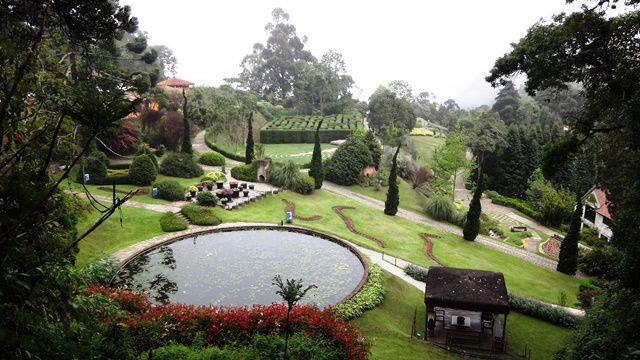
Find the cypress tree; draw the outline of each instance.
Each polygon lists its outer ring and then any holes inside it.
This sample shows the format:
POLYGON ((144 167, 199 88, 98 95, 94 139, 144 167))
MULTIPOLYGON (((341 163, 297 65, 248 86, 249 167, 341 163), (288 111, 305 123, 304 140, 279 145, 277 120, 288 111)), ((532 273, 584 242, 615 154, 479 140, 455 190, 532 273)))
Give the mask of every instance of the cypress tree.
POLYGON ((189 154, 193 154, 192 145, 190 139, 191 132, 190 131, 190 127, 187 114, 187 99, 184 88, 182 93, 183 99, 183 124, 184 126, 182 143, 181 152, 189 154))
POLYGON ((463 229, 463 239, 470 241, 474 241, 478 234, 480 229, 481 202, 481 198, 483 190, 483 176, 480 171, 478 176, 476 188, 474 192, 473 197, 470 203, 469 210, 466 216, 466 220, 463 229))
POLYGON ((578 247, 578 242, 580 237, 580 233, 582 210, 582 202, 579 193, 576 193, 576 207, 571 219, 569 230, 565 238, 561 244, 558 264, 557 267, 557 271, 570 275, 574 275, 577 269, 578 247))
POLYGON ((254 146, 253 135, 252 124, 253 112, 251 112, 248 119, 248 132, 246 142, 245 159, 245 163, 247 164, 251 164, 254 159, 254 146))
POLYGON ((320 140, 319 135, 319 131, 322 123, 322 119, 318 125, 315 134, 315 141, 309 173, 309 176, 313 177, 315 184, 315 189, 319 189, 322 187, 323 179, 322 158, 320 140))
POLYGON ((387 215, 393 216, 397 213, 399 202, 399 190, 397 182, 397 160, 398 154, 400 150, 401 145, 398 145, 397 149, 394 155, 392 162, 392 166, 388 180, 389 184, 389 189, 387 195, 384 212, 387 215))

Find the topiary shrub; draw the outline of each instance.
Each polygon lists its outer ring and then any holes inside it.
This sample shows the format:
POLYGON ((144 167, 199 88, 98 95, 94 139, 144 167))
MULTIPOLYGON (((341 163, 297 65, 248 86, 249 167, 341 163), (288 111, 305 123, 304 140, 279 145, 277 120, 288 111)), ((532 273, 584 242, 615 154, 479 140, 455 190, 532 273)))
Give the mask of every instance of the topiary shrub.
POLYGON ((151 156, 147 155, 138 155, 133 161, 129 169, 129 180, 131 184, 138 185, 150 185, 154 181, 157 176, 157 171, 156 167, 151 159, 151 156))
POLYGON ((219 153, 214 151, 210 151, 210 152, 203 153, 199 158, 198 162, 205 165, 214 166, 221 166, 225 165, 225 160, 224 156, 219 153))
POLYGON ((207 172, 205 176, 200 180, 203 181, 214 181, 212 182, 224 181, 226 180, 226 176, 223 172, 219 171, 210 171, 212 172, 207 172))
POLYGON ((257 165, 255 161, 250 164, 248 164, 237 166, 231 169, 231 176, 238 180, 255 182, 257 178, 257 165))
POLYGON ((217 198, 211 193, 202 191, 204 192, 198 192, 196 199, 199 205, 204 206, 215 206, 217 202, 217 198))
POLYGON ((157 188, 158 192, 156 197, 162 199, 170 201, 177 201, 184 200, 185 194, 184 188, 177 181, 173 180, 163 180, 165 181, 160 181, 153 184, 153 187, 157 188))
POLYGON ((161 227, 164 232, 170 232, 181 231, 187 229, 188 223, 182 218, 172 212, 166 212, 160 219, 160 223, 161 227))
POLYGON ((181 208, 182 212, 189 220, 192 224, 197 225, 218 225, 222 222, 215 214, 214 209, 207 207, 197 205, 193 204, 188 204, 181 208))
POLYGON ((167 155, 160 165, 160 173, 167 176, 186 178, 191 178, 203 175, 204 171, 193 159, 192 155, 184 153, 178 153, 172 152, 167 155))
POLYGON ((76 174, 76 181, 83 183, 84 174, 86 173, 90 175, 89 183, 93 183, 97 184, 102 182, 102 181, 107 175, 109 161, 105 154, 99 151, 94 151, 82 161, 81 165, 78 170, 76 174))
POLYGON ((325 174, 326 179, 340 185, 353 185, 358 183, 360 172, 362 169, 372 163, 371 155, 368 148, 363 141, 355 137, 350 137, 344 144, 340 145, 328 162, 326 167, 325 174))

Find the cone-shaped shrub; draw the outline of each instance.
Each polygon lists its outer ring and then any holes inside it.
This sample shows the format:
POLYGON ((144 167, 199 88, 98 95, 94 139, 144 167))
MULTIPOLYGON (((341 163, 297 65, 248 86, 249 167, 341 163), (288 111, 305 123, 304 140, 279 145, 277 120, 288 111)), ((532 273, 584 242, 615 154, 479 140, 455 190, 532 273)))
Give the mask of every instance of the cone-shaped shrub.
POLYGON ((480 202, 482 194, 483 188, 482 190, 483 185, 482 176, 479 176, 478 182, 471 201, 470 203, 469 210, 467 213, 466 220, 463 229, 463 239, 470 241, 474 241, 478 234, 480 229, 481 202, 480 202))
POLYGON ((323 180, 322 158, 321 147, 320 143, 319 132, 322 123, 322 119, 318 124, 315 135, 315 144, 314 146, 309 174, 314 180, 315 184, 314 188, 319 190, 322 186, 323 180))
POLYGON ((558 264, 557 265, 557 271, 570 275, 574 275, 577 269, 578 255, 578 242, 580 237, 580 233, 582 210, 582 203, 579 195, 576 195, 576 206, 571 218, 570 226, 567 235, 564 239, 561 244, 558 264))
POLYGON ((399 145, 394 155, 392 162, 392 166, 388 180, 389 184, 387 196, 385 203, 385 207, 384 212, 387 215, 393 216, 397 213, 399 202, 399 190, 397 182, 397 159, 400 148, 400 145, 399 145))

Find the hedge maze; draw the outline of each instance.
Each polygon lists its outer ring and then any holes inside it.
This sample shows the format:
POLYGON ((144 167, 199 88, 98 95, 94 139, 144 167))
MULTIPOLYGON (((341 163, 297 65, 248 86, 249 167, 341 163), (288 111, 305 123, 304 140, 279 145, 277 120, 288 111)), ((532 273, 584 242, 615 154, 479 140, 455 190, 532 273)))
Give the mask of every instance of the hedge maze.
POLYGON ((355 130, 363 127, 362 122, 358 116, 340 115, 332 115, 328 116, 288 116, 274 119, 263 126, 260 131, 260 142, 266 144, 289 143, 314 143, 314 135, 319 121, 323 120, 319 135, 321 143, 327 143, 334 140, 345 139, 355 130))

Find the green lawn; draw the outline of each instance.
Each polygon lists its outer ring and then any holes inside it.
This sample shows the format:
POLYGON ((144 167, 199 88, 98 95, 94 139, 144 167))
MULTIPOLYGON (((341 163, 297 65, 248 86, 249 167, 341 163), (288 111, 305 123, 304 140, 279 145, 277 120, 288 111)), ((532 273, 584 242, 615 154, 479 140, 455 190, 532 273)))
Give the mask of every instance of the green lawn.
MULTIPOLYGON (((422 292, 389 273, 384 272, 385 300, 381 306, 365 313, 362 317, 352 322, 358 327, 371 344, 371 359, 455 359, 462 358, 455 354, 447 352, 422 340, 411 339, 410 335, 414 314, 416 310, 416 324, 419 332, 424 333, 424 296, 422 292)), ((508 317, 507 326, 507 351, 511 353, 522 354, 526 344, 531 350, 531 359, 551 359, 554 352, 558 350, 566 337, 570 335, 571 330, 553 325, 537 319, 517 313, 512 312, 508 317)))
MULTIPOLYGON (((311 159, 311 153, 313 152, 314 144, 303 144, 264 144, 266 156, 271 158, 276 162, 292 161, 299 165, 310 163, 311 159), (296 156, 302 153, 310 153, 302 156, 296 156)), ((328 144, 321 144, 321 149, 325 150, 338 148, 334 145, 328 144)), ((332 154, 332 152, 323 152, 323 158, 329 158, 332 154)))
MULTIPOLYGON (((150 186, 140 186, 124 184, 125 185, 116 185, 116 190, 124 191, 126 192, 142 188, 146 188, 150 191, 146 194, 142 194, 134 196, 133 201, 151 204, 165 204, 169 202, 165 200, 153 198, 151 194, 150 186)), ((155 181, 172 180, 178 181, 184 188, 186 188, 199 182, 202 177, 190 178, 180 178, 158 175, 155 181)), ((88 185, 86 186, 92 194, 111 197, 112 195, 111 185, 88 185), (108 188, 109 190, 103 189, 108 188)), ((83 192, 82 184, 74 182, 70 180, 65 180, 60 184, 60 188, 64 190, 69 190, 77 192, 83 192)), ((121 197, 125 194, 121 192, 121 197)))
MULTIPOLYGON (((400 197, 400 202, 399 207, 405 210, 412 211, 420 214, 424 214, 424 208, 426 204, 426 198, 415 190, 412 187, 408 182, 403 179, 400 179, 399 191, 400 197)), ((388 189, 388 187, 383 187, 377 192, 373 186, 365 187, 358 185, 347 186, 350 191, 357 193, 385 202, 388 189)))
MULTIPOLYGON (((120 218, 118 212, 113 215, 93 232, 80 242, 79 247, 80 250, 77 257, 77 264, 82 265, 104 257, 135 243, 163 234, 159 221, 163 213, 149 210, 126 206, 122 206, 122 224, 120 224, 120 218)), ((99 216, 98 212, 93 210, 80 220, 77 227, 80 233, 90 227, 99 216)))
POLYGON ((411 136, 410 138, 414 143, 418 151, 418 161, 422 164, 430 167, 431 158, 435 149, 440 146, 444 144, 446 138, 438 138, 431 136, 411 136))
MULTIPOLYGON (((424 266, 435 265, 423 255, 424 243, 418 235, 421 231, 439 235, 440 239, 433 239, 433 254, 449 266, 480 269, 503 272, 509 290, 556 304, 560 291, 567 293, 569 305, 575 303, 579 280, 570 276, 525 262, 515 257, 474 242, 465 241, 459 236, 444 232, 398 217, 385 216, 381 211, 370 208, 356 202, 325 191, 321 190, 306 196, 287 191, 258 201, 250 205, 231 211, 216 209, 216 214, 223 222, 262 222, 275 224, 284 218, 284 205, 281 199, 285 198, 295 203, 297 213, 303 216, 318 214, 322 216, 322 220, 311 222, 294 221, 295 225, 309 227, 338 236, 359 245, 387 253, 424 266), (355 210, 345 210, 345 214, 351 217, 356 227, 378 238, 386 243, 386 248, 381 248, 371 241, 348 231, 343 222, 333 211, 332 207, 337 205, 354 206, 355 210)), ((112 229, 111 239, 116 242, 121 241, 130 244, 136 241, 117 233, 118 229, 112 229)), ((142 226, 151 226, 159 228, 158 222, 153 220, 153 224, 146 223, 142 226)), ((151 233, 138 240, 155 236, 151 233)), ((134 219, 132 223, 139 221, 134 219)))

